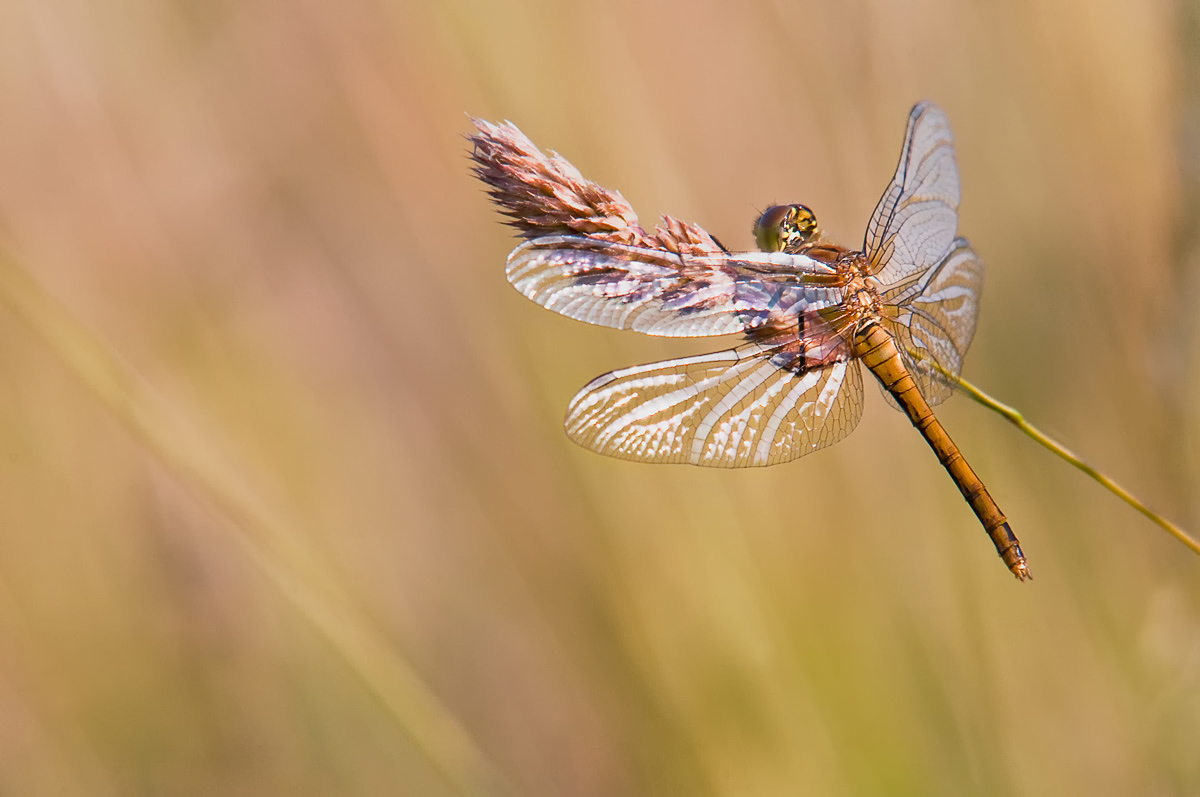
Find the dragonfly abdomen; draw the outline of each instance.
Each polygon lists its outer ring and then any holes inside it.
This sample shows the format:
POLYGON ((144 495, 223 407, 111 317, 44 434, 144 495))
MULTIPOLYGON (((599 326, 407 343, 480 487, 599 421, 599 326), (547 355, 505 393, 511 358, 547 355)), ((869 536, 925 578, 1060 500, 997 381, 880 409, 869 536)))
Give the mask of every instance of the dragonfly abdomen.
POLYGON ((1018 541, 1001 510, 926 402, 900 355, 894 339, 884 328, 874 321, 869 321, 856 331, 853 341, 853 352, 896 400, 936 454, 992 540, 1000 556, 1015 576, 1022 580, 1031 577, 1018 541))

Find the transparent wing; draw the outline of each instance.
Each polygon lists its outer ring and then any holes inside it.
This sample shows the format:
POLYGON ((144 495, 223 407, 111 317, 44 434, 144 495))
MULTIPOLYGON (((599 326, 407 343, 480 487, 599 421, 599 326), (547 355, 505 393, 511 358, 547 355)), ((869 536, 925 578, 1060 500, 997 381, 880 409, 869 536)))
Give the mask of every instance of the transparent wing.
POLYGON ((910 113, 904 144, 894 177, 879 202, 868 225, 864 243, 864 250, 884 285, 894 283, 943 260, 957 233, 957 211, 960 199, 960 186, 948 117, 937 107, 929 103, 920 103, 910 113))
POLYGON ((524 243, 510 254, 507 265, 507 278, 519 291, 542 306, 581 321, 662 336, 710 336, 742 332, 803 309, 828 307, 841 301, 841 290, 819 282, 835 273, 826 265, 805 256, 774 253, 687 255, 659 249, 629 245, 580 236, 547 236, 524 243))
POLYGON ((861 370, 856 360, 833 359, 818 367, 803 369, 795 347, 752 343, 727 351, 622 369, 597 378, 578 393, 569 406, 565 424, 568 437, 584 447, 616 458, 655 463, 684 463, 715 467, 765 466, 788 461, 837 442, 852 431, 861 416, 862 398, 861 370))
POLYGON ((937 367, 956 377, 961 373, 963 359, 975 333, 984 273, 983 264, 964 238, 957 238, 948 253, 936 266, 882 291, 881 297, 886 306, 883 321, 896 340, 906 365, 915 378, 922 395, 931 406, 948 398, 955 386, 937 367))

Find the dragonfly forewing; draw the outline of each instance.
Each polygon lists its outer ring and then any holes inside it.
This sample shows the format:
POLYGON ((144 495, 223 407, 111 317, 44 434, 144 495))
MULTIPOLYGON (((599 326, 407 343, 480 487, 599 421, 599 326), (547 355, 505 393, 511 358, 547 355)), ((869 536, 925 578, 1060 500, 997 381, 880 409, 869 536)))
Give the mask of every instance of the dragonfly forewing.
POLYGON ((876 268, 878 278, 885 284, 893 284, 941 259, 949 249, 957 231, 957 211, 960 199, 960 185, 949 121, 940 108, 928 103, 920 103, 910 113, 904 144, 895 174, 872 215, 864 239, 864 251, 876 268))
POLYGON ((580 321, 659 336, 686 337, 714 336, 742 332, 775 320, 794 322, 794 314, 806 307, 829 307, 842 301, 841 292, 834 284, 835 272, 826 264, 804 256, 779 253, 747 253, 699 256, 572 236, 550 236, 531 240, 512 251, 507 264, 507 278, 519 291, 542 306, 580 321))

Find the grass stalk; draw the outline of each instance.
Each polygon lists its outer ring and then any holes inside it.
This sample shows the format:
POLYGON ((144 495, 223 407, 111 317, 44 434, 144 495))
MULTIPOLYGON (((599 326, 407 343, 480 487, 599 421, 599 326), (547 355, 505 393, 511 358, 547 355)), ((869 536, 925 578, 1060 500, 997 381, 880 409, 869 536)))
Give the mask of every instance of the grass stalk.
POLYGON ((1087 475, 1153 522, 1165 530, 1194 552, 1200 555, 1200 543, 1181 528, 1152 510, 1123 487, 1045 433, 1028 422, 1019 411, 997 400, 964 379, 942 370, 943 375, 952 380, 972 399, 999 414, 1032 439, 1087 475))

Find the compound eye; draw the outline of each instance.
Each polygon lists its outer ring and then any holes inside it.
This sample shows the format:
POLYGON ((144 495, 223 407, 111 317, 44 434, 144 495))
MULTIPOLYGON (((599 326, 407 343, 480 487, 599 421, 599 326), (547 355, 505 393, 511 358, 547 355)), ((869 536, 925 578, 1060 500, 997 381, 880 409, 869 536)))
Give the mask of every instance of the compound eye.
POLYGON ((816 236, 818 229, 815 215, 808 207, 801 205, 793 205, 789 219, 790 227, 789 232, 792 237, 801 239, 802 242, 807 242, 816 236))
POLYGON ((794 206, 786 205, 775 205, 764 211, 756 221, 754 227, 754 234, 759 249, 766 252, 781 251, 785 248, 787 233, 786 228, 789 224, 788 218, 794 206))
POLYGON ((819 234, 815 216, 811 210, 805 206, 797 204, 773 206, 767 209, 757 220, 754 230, 757 243, 762 251, 780 251, 795 253, 819 234))

